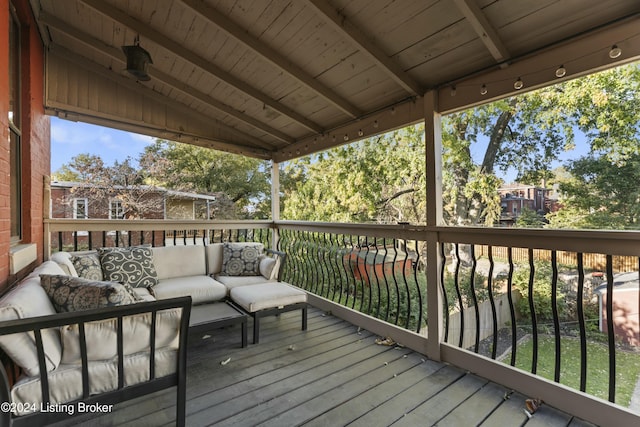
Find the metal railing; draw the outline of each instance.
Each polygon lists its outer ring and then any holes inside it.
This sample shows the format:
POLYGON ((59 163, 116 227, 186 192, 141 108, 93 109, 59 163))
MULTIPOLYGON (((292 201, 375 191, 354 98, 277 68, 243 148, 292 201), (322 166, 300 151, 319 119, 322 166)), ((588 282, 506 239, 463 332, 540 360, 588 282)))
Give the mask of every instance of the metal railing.
POLYGON ((134 235, 144 232, 165 233, 156 241, 168 244, 203 243, 230 240, 259 240, 288 254, 282 280, 300 287, 338 307, 343 306, 379 320, 383 331, 391 336, 400 328, 412 334, 405 344, 427 350, 427 355, 470 370, 511 388, 544 390, 548 403, 600 424, 612 408, 628 416, 621 407, 609 407, 599 400, 589 398, 584 392, 624 406, 629 403, 620 399, 620 389, 630 374, 619 369, 621 361, 637 350, 640 333, 638 323, 639 293, 633 298, 626 319, 617 318, 620 287, 614 284, 631 259, 637 262, 627 287, 637 287, 640 277, 640 232, 562 231, 523 229, 495 229, 393 225, 338 224, 285 221, 226 222, 222 221, 116 221, 99 221, 45 220, 53 242, 58 233, 85 231, 89 235, 115 229, 134 235), (577 383, 573 384, 565 368, 572 362, 578 365, 577 383), (603 384, 604 396, 593 392, 593 383, 603 384), (606 354, 605 362, 594 362, 594 353, 606 354), (596 264, 585 264, 586 258, 606 261, 596 264), (187 230, 173 235, 171 240, 166 237, 173 230, 187 230), (578 349, 576 354, 567 350, 567 343, 578 349), (597 376, 597 370, 606 372, 604 379, 597 376), (571 393, 564 385, 575 388, 571 393))

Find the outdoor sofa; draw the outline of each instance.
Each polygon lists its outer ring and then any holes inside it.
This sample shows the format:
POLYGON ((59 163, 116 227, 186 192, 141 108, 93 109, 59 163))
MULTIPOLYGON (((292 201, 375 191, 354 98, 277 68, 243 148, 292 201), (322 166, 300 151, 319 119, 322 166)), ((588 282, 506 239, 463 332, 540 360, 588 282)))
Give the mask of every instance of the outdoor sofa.
POLYGON ((254 341, 258 341, 259 317, 293 309, 303 309, 303 328, 306 329, 306 293, 279 281, 279 270, 284 254, 269 255, 260 244, 246 242, 239 244, 190 245, 163 247, 102 248, 97 251, 78 253, 58 252, 0 298, 0 347, 5 354, 3 377, 1 419, 8 425, 41 425, 82 412, 108 410, 108 405, 177 385, 176 425, 185 425, 185 395, 186 347, 190 315, 193 307, 206 309, 208 304, 222 304, 243 286, 255 290, 238 301, 255 318, 254 341))

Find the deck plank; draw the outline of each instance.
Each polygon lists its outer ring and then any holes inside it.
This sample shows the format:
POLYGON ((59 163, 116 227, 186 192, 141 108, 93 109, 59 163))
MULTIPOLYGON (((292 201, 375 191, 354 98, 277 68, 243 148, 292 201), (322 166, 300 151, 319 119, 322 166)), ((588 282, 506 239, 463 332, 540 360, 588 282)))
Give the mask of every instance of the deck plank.
MULTIPOLYGON (((525 397, 517 393, 507 394, 506 389, 455 367, 429 360, 424 356, 403 347, 389 347, 375 344, 375 335, 313 307, 309 312, 308 331, 301 331, 299 311, 263 319, 261 326, 261 343, 244 349, 240 347, 239 326, 190 337, 187 372, 187 426, 194 426, 324 426, 387 426, 474 425, 480 422, 485 426, 506 425, 591 426, 544 404, 529 420, 523 412, 525 397), (220 362, 229 358, 229 362, 223 366, 220 362)), ((95 427, 110 426, 175 426, 175 389, 169 389, 115 405, 113 413, 100 416, 85 415, 55 425, 59 427, 74 425, 95 427)))

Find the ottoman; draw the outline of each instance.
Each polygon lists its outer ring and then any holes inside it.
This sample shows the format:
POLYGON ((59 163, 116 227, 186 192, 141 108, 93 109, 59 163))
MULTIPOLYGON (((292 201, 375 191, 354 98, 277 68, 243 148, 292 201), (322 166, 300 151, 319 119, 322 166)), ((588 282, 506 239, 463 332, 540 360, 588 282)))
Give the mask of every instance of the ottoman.
POLYGON ((241 307, 251 315, 254 321, 253 334, 253 340, 254 344, 259 342, 259 336, 260 318, 269 315, 278 314, 284 312, 301 309, 302 311, 302 330, 307 330, 307 293, 284 282, 266 282, 259 284, 249 285, 232 288, 230 292, 230 297, 232 301, 241 307))

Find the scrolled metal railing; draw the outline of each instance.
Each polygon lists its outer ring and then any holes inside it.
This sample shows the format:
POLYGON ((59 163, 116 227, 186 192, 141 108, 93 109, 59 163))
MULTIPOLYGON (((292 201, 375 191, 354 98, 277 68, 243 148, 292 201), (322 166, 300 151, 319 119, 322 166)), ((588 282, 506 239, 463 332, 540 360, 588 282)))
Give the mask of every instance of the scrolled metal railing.
POLYGON ((424 330, 426 323, 424 299, 426 290, 426 281, 421 253, 421 241, 376 235, 375 229, 360 234, 335 231, 291 229, 280 226, 278 249, 288 254, 288 260, 283 273, 284 280, 322 297, 392 324, 417 332, 424 330))
POLYGON ((492 231, 499 236, 491 236, 489 231, 473 231, 480 235, 465 239, 464 231, 447 229, 440 237, 439 248, 444 331, 443 342, 493 359, 624 406, 629 405, 629 391, 640 378, 640 370, 621 372, 622 361, 635 357, 635 365, 640 367, 640 334, 638 314, 640 310, 640 262, 637 233, 575 232, 553 232, 534 230, 507 237, 508 231, 492 231), (607 353, 606 361, 598 360, 595 353, 607 353), (630 272, 619 268, 634 264, 636 268, 630 272), (480 244, 484 246, 479 257, 475 248, 480 244), (617 283, 623 272, 626 283, 617 283), (629 294, 632 298, 622 296, 624 287, 629 294))

